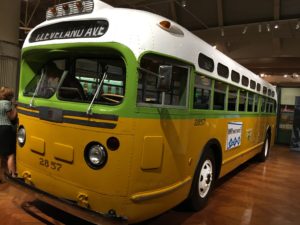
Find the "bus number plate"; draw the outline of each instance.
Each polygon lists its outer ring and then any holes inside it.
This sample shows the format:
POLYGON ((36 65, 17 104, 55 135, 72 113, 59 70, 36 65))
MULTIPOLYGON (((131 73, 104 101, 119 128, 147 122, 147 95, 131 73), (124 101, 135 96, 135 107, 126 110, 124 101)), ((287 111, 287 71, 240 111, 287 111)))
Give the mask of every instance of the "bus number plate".
POLYGON ((44 167, 49 168, 53 170, 60 171, 60 170, 62 166, 62 164, 52 161, 48 160, 44 158, 39 158, 39 164, 44 167))
POLYGON ((194 126, 203 126, 205 124, 206 120, 204 119, 195 119, 194 122, 194 126))

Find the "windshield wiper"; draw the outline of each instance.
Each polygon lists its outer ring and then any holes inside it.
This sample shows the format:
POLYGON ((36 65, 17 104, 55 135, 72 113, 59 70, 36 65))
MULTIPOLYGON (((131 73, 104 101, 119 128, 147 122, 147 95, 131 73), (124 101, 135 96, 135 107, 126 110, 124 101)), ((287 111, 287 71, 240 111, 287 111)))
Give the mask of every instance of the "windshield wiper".
POLYGON ((34 101, 35 96, 36 96, 41 84, 41 82, 43 79, 45 75, 44 70, 43 68, 42 71, 41 77, 38 82, 37 85, 37 86, 32 97, 30 101, 30 107, 33 107, 34 101))
POLYGON ((101 80, 99 85, 98 86, 95 94, 90 104, 89 105, 89 106, 86 113, 89 114, 91 114, 91 109, 93 104, 95 100, 98 96, 103 84, 105 79, 106 79, 107 75, 107 72, 105 72, 101 80))

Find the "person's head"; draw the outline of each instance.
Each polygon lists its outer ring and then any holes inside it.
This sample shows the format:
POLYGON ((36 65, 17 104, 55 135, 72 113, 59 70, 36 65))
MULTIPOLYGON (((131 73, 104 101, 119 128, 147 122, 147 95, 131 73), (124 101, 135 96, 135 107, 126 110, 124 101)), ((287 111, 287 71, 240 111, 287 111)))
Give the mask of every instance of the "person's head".
POLYGON ((62 72, 57 66, 54 62, 49 62, 51 63, 46 64, 45 68, 46 70, 47 77, 56 78, 61 76, 62 72))
POLYGON ((2 86, 0 89, 0 100, 7 100, 11 101, 13 99, 14 95, 14 90, 11 88, 6 87, 2 86))

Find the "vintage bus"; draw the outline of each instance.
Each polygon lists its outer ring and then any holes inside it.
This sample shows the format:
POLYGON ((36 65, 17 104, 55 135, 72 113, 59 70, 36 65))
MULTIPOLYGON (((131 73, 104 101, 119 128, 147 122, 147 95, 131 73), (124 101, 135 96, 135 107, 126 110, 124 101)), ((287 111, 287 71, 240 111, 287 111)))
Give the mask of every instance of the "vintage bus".
POLYGON ((277 98, 276 88, 174 22, 161 16, 139 10, 115 8, 98 0, 78 0, 52 6, 47 12, 47 20, 36 27, 29 33, 22 50, 18 104, 19 120, 17 139, 17 179, 9 178, 12 183, 35 194, 46 201, 93 222, 117 220, 134 223, 153 217, 181 203, 193 210, 199 210, 205 205, 216 180, 251 158, 255 156, 261 161, 265 160, 274 141, 277 98))

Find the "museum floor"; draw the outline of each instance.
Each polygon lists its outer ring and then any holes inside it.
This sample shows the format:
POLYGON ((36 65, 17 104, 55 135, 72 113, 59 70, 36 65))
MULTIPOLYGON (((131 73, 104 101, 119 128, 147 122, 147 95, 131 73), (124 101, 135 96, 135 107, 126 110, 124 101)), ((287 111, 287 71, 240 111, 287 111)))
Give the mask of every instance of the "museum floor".
MULTIPOLYGON (((197 213, 186 212, 179 209, 173 209, 155 218, 139 224, 148 225, 257 225, 300 225, 300 152, 295 152, 291 151, 285 146, 280 146, 276 145, 272 150, 269 160, 265 163, 261 163, 251 160, 218 182, 218 186, 214 191, 206 208, 197 213)), ((91 225, 91 224, 71 215, 65 213, 55 208, 37 200, 4 183, 0 185, 0 224, 13 225, 42 225, 40 224, 55 225, 67 224, 74 225, 91 225)))

